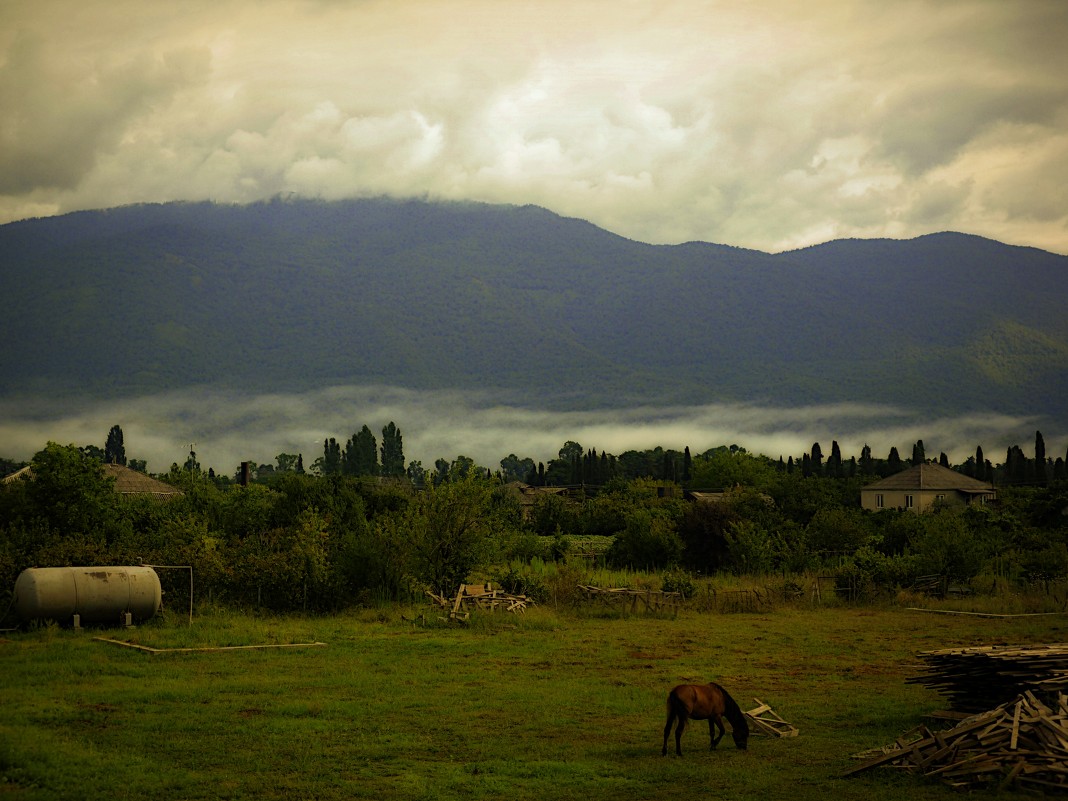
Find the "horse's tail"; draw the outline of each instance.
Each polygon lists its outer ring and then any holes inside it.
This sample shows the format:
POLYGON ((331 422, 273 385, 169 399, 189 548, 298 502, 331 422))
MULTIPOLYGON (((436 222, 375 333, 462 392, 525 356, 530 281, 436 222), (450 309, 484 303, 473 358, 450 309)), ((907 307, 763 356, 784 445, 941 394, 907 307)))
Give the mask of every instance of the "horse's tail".
POLYGON ((676 688, 671 691, 666 699, 667 717, 669 721, 673 721, 675 718, 687 716, 686 705, 679 696, 676 688))
POLYGON ((724 715, 731 724, 734 738, 737 742, 744 743, 749 737, 749 727, 745 716, 740 707, 730 694, 721 686, 717 684, 715 684, 723 696, 724 704, 724 715))

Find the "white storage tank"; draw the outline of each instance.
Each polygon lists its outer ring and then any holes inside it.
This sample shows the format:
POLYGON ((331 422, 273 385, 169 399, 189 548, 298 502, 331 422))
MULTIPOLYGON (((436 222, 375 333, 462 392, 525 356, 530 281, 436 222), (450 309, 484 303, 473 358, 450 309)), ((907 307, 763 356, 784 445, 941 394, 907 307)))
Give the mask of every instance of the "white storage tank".
POLYGON ((147 620, 157 613, 161 605, 162 593, 158 576, 152 568, 141 566, 29 568, 21 572, 15 584, 14 603, 19 619, 23 622, 34 620, 53 620, 59 623, 126 623, 128 613, 131 621, 147 620))

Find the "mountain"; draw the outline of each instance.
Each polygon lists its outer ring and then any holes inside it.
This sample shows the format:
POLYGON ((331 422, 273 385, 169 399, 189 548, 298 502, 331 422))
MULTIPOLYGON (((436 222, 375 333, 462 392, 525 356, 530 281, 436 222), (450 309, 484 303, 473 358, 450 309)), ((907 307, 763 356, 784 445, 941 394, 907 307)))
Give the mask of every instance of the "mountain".
POLYGON ((77 213, 0 225, 0 337, 0 398, 44 392, 72 399, 136 394, 199 385, 294 391, 344 384, 387 384, 418 388, 480 388, 498 392, 511 401, 596 406, 627 402, 683 403, 734 400, 791 405, 846 401, 900 404, 944 414, 977 410, 1068 416, 1068 257, 947 232, 906 240, 844 240, 777 255, 707 243, 653 247, 535 207, 371 199, 336 202, 277 201, 246 206, 176 203, 77 213))

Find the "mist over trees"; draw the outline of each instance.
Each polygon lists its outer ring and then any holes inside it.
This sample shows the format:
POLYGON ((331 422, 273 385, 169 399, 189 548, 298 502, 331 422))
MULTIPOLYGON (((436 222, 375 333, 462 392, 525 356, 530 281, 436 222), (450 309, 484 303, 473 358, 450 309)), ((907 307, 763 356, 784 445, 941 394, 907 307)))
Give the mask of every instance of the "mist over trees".
MULTIPOLYGON (((274 464, 250 465, 247 486, 240 471, 203 470, 191 446, 188 458, 159 477, 184 492, 172 501, 118 494, 100 466, 126 448, 119 425, 109 431, 103 447, 48 444, 31 460, 32 477, 6 481, 0 490, 0 588, 10 588, 19 571, 31 565, 150 563, 193 565, 200 593, 218 602, 283 610, 327 611, 354 604, 419 598, 423 589, 448 594, 469 577, 487 578, 534 594, 549 592, 530 571, 534 562, 564 565, 588 543, 601 542, 599 558, 611 566, 664 573, 677 583, 680 573, 798 576, 808 571, 826 571, 870 592, 908 586, 927 575, 961 585, 1054 581, 1068 578, 1068 478, 1064 456, 1047 454, 1039 431, 1031 455, 1012 445, 1003 463, 991 464, 981 447, 955 470, 996 483, 999 499, 992 506, 937 509, 924 515, 902 510, 864 511, 858 501, 862 486, 906 467, 895 446, 882 458, 865 445, 859 455, 844 454, 834 440, 825 458, 820 442, 800 456, 770 458, 735 444, 694 453, 659 447, 615 455, 568 440, 547 463, 511 453, 493 470, 462 455, 438 458, 431 469, 413 461, 403 468, 403 437, 391 420, 378 437, 363 424, 343 442, 331 436, 306 471, 303 454, 278 453, 274 464)), ((929 457, 922 441, 915 442, 909 460, 948 461, 929 457)))

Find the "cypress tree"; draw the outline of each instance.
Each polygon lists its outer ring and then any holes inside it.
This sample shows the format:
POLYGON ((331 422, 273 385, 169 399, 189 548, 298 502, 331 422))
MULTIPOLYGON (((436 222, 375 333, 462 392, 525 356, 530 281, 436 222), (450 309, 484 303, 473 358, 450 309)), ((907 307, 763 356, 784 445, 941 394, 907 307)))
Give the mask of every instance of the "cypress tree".
POLYGON ((836 440, 832 440, 832 448, 831 455, 828 460, 827 467, 827 472, 829 476, 836 478, 842 478, 842 458, 839 445, 836 440))
POLYGON ((124 445, 122 428, 118 425, 114 425, 110 430, 107 436, 104 451, 104 462, 110 464, 127 465, 127 460, 124 445))
POLYGON ((1044 486, 1047 481, 1047 473, 1046 454, 1044 440, 1040 431, 1036 431, 1035 440, 1035 451, 1034 474, 1036 482, 1044 486))
POLYGON ((860 475, 874 475, 875 472, 871 449, 867 443, 862 448, 859 465, 860 475))
POLYGON ((913 447, 911 462, 912 466, 922 464, 926 461, 924 445, 922 439, 917 441, 913 447))
POLYGON ((814 442, 812 448, 810 458, 810 473, 818 476, 823 474, 823 456, 822 451, 818 442, 814 442))
POLYGON ((892 446, 887 459, 887 467, 890 475, 899 472, 903 469, 903 464, 896 446, 892 446))

